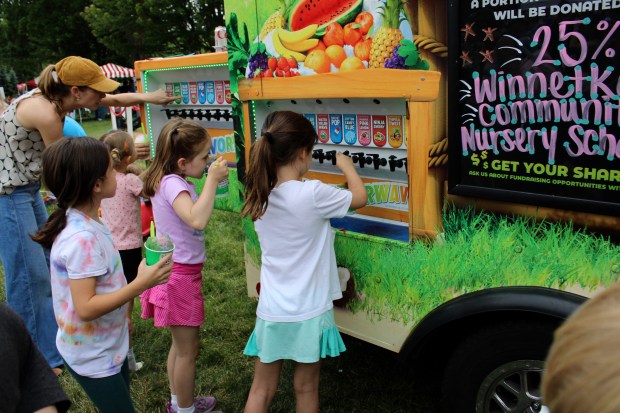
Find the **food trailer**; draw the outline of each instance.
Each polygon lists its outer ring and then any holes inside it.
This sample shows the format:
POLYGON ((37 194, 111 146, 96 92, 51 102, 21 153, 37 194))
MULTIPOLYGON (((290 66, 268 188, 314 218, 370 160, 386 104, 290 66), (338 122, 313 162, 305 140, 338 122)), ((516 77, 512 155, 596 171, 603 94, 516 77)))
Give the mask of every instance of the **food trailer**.
MULTIPOLYGON (((260 126, 269 112, 286 108, 303 114, 314 124, 320 141, 313 150, 313 165, 306 177, 335 185, 346 184, 334 165, 336 151, 349 154, 365 183, 369 204, 332 223, 343 298, 335 303, 336 321, 341 332, 400 354, 405 368, 439 384, 443 412, 540 411, 542 404, 539 387, 545 358, 556 327, 590 296, 620 278, 620 97, 617 48, 620 4, 616 2, 544 1, 533 2, 396 0, 366 1, 267 0, 255 3, 225 0, 228 58, 197 64, 194 57, 147 62, 137 71, 150 88, 208 79, 229 80, 231 121, 226 123, 234 149, 227 153, 236 167, 234 201, 225 207, 239 212, 246 164, 251 144, 260 134, 260 126)), ((248 296, 259 297, 261 250, 251 220, 242 221, 248 296)), ((146 112, 147 129, 154 130, 164 119, 152 121, 146 112)), ((191 103, 170 107, 192 109, 191 103)))
MULTIPOLYGON (((326 2, 305 0, 243 4, 236 0, 225 0, 233 104, 243 116, 234 118, 236 135, 244 137, 238 151, 247 158, 250 145, 260 134, 260 125, 270 111, 287 108, 303 113, 314 123, 319 138, 308 177, 337 185, 344 184, 333 163, 336 150, 350 155, 365 183, 369 204, 332 224, 344 298, 336 303, 336 321, 342 332, 399 353, 413 372, 439 378, 444 412, 541 411, 539 386, 543 363, 555 328, 587 297, 620 277, 620 140, 618 56, 619 5, 610 1, 595 8, 580 1, 554 2, 434 1, 326 2)), ((260 250, 252 222, 245 220, 244 225, 248 295, 257 297, 260 290, 260 250)))

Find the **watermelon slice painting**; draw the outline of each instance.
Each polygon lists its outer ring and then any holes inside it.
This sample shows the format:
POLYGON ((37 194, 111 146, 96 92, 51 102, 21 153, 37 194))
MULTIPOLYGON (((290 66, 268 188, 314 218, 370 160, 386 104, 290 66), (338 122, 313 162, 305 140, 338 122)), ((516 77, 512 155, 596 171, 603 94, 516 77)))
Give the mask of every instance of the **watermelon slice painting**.
POLYGON ((373 68, 415 69, 407 65, 412 60, 406 58, 408 54, 420 55, 412 41, 411 27, 400 0, 266 0, 255 3, 244 0, 225 0, 225 10, 236 10, 228 16, 229 58, 240 75, 246 78, 287 78, 341 71, 362 70, 373 68))

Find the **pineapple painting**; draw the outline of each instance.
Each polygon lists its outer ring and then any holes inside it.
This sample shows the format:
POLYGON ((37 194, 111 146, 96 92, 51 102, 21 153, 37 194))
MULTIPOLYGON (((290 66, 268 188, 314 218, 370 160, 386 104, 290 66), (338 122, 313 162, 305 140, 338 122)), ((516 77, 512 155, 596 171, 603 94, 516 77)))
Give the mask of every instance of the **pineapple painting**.
POLYGON ((269 33, 277 28, 286 28, 286 21, 288 16, 290 4, 287 0, 280 0, 280 7, 277 11, 267 18, 262 27, 260 31, 259 36, 260 40, 263 40, 269 33))
POLYGON ((395 47, 399 45, 404 38, 402 31, 399 28, 401 20, 400 17, 402 4, 400 0, 386 0, 385 4, 381 7, 383 16, 383 25, 378 29, 373 38, 370 54, 369 68, 383 68, 386 60, 390 58, 395 47))

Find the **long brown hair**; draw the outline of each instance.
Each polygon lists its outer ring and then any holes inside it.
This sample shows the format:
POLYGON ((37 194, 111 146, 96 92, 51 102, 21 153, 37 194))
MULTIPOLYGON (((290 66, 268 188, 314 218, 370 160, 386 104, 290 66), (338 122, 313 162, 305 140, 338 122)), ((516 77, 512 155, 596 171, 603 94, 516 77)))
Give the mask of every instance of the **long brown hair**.
POLYGON ((74 138, 63 138, 47 147, 42 154, 42 180, 46 187, 56 196, 58 203, 58 208, 52 213, 47 222, 37 233, 30 236, 34 241, 49 249, 57 236, 66 227, 66 213, 67 209, 76 205, 81 205, 92 201, 93 189, 97 180, 104 180, 110 163, 110 157, 106 144, 90 137, 76 137, 74 138))
POLYGON ((242 211, 242 217, 250 216, 253 221, 259 219, 266 211, 268 204, 268 196, 277 183, 277 173, 278 167, 289 164, 299 155, 300 151, 310 151, 318 139, 316 132, 310 121, 302 115, 291 111, 276 111, 269 114, 265 120, 261 132, 261 137, 254 142, 251 147, 246 179, 245 200, 242 211))
POLYGON ((127 132, 120 130, 114 130, 106 133, 100 137, 100 140, 106 144, 109 148, 113 163, 113 167, 116 169, 121 164, 123 159, 129 156, 135 159, 136 155, 134 142, 132 136, 127 132))
POLYGON ((191 160, 198 155, 206 142, 210 142, 211 138, 206 128, 200 123, 194 120, 179 118, 173 118, 164 125, 160 133, 156 146, 156 154, 153 162, 145 174, 144 183, 144 194, 150 197, 154 196, 163 176, 179 172, 177 162, 180 158, 185 158, 191 160))

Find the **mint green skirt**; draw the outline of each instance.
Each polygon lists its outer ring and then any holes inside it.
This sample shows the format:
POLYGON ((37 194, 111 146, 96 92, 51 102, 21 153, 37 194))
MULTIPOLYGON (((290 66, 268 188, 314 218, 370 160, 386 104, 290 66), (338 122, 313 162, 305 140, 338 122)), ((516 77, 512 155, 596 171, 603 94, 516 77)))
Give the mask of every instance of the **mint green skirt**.
POLYGON ((302 363, 313 363, 318 361, 322 358, 339 356, 346 348, 339 332, 335 324, 333 309, 311 319, 299 322, 271 322, 257 318, 255 327, 244 350, 244 354, 248 356, 258 356, 261 362, 266 363, 287 359, 302 363))

